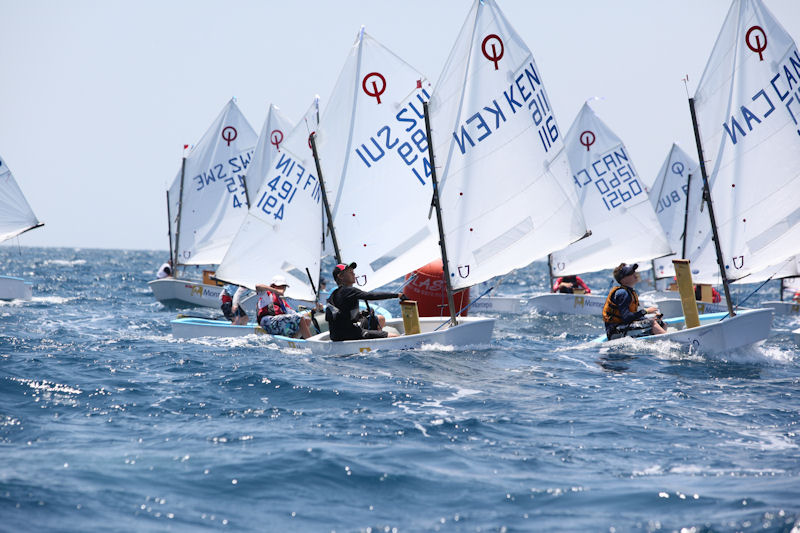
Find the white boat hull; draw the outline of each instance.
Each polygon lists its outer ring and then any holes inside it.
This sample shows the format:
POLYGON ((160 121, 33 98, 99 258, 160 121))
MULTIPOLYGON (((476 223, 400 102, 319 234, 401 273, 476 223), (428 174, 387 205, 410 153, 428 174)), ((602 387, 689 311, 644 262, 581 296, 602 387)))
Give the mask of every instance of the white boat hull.
POLYGON ((474 302, 469 308, 468 312, 473 314, 480 313, 518 313, 527 306, 527 300, 519 297, 504 297, 500 296, 494 297, 486 297, 486 296, 474 302))
POLYGON ((163 278, 147 282, 155 298, 165 306, 178 307, 189 305, 215 308, 219 308, 221 304, 220 297, 222 290, 221 286, 206 285, 198 281, 185 280, 176 278, 163 278))
POLYGON ((762 307, 773 309, 774 315, 783 315, 796 316, 800 315, 800 302, 782 301, 766 301, 761 304, 762 307))
POLYGON ((552 314, 564 314, 601 316, 607 295, 582 294, 546 293, 534 296, 528 299, 527 304, 530 308, 535 309, 541 313, 552 314))
MULTIPOLYGON (((666 318, 671 318, 683 316, 684 315, 680 298, 668 298, 666 299, 657 299, 652 302, 666 318)), ((697 302, 698 314, 726 313, 728 311, 726 303, 697 302)))
POLYGON ((796 344, 800 345, 800 328, 793 330, 792 335, 793 333, 794 340, 796 344))
MULTIPOLYGON (((195 306, 219 309, 221 305, 220 295, 224 287, 213 285, 207 285, 198 281, 184 280, 176 278, 164 278, 147 282, 155 298, 164 305, 170 307, 178 307, 195 306)), ((254 293, 243 300, 242 304, 248 313, 254 313, 256 298, 254 293)), ((290 304, 294 306, 295 300, 289 300, 290 304)), ((299 303, 307 304, 306 302, 299 303)))
MULTIPOLYGON (((660 335, 655 335, 644 337, 637 337, 637 341, 649 342, 670 341, 687 345, 698 351, 715 353, 732 351, 738 348, 764 340, 769 337, 772 318, 772 309, 749 309, 740 311, 733 317, 727 317, 727 313, 716 313, 700 315, 700 326, 689 329, 681 329, 685 327, 683 316, 665 320, 668 327, 680 328, 677 330, 660 335)), ((606 336, 602 335, 592 341, 596 343, 616 344, 625 339, 607 340, 606 336)))
POLYGON ((32 283, 20 278, 8 276, 0 276, 0 300, 12 300, 16 299, 27 300, 32 300, 32 283))
MULTIPOLYGON (((447 320, 439 317, 422 317, 420 321, 421 334, 404 335, 402 318, 387 320, 387 326, 395 329, 402 335, 395 337, 376 339, 332 342, 327 331, 306 339, 298 339, 279 336, 270 336, 272 342, 283 348, 310 350, 313 354, 330 355, 343 355, 378 351, 412 349, 425 345, 466 346, 487 344, 491 340, 494 323, 493 318, 467 317, 459 318, 459 324, 454 327, 444 326, 437 330, 447 320)), ((206 336, 235 336, 244 336, 252 334, 267 335, 263 329, 252 324, 247 326, 232 326, 221 321, 220 324, 209 324, 210 320, 182 318, 172 321, 173 335, 177 338, 190 338, 206 336)))

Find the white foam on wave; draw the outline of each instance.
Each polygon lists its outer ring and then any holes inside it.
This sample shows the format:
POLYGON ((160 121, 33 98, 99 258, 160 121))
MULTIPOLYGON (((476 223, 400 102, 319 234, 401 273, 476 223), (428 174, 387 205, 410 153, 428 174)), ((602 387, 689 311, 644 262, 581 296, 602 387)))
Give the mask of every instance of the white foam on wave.
POLYGON ((41 266, 61 266, 68 267, 84 265, 87 261, 83 259, 70 260, 52 259, 48 259, 43 262, 41 266))

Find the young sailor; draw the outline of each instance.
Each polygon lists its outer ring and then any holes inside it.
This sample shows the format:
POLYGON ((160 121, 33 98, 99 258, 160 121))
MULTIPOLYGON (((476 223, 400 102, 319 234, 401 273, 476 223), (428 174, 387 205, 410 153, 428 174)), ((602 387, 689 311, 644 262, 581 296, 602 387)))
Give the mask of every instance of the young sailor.
POLYGON ((294 337, 299 333, 302 338, 307 338, 311 336, 310 326, 311 320, 306 313, 298 313, 293 310, 283 296, 288 285, 284 277, 280 275, 276 275, 268 286, 261 284, 256 285, 256 290, 259 297, 257 304, 257 319, 259 324, 268 334, 294 337))
POLYGON ((171 277, 173 274, 172 261, 171 259, 161 265, 157 272, 157 279, 163 279, 167 277, 171 277))
POLYGON ((362 317, 359 308, 359 300, 380 300, 394 298, 404 298, 403 293, 377 292, 366 292, 354 287, 355 279, 354 269, 358 266, 354 262, 347 265, 338 263, 333 271, 333 278, 339 286, 328 296, 328 305, 326 311, 326 319, 329 324, 330 337, 332 341, 354 340, 380 338, 398 336, 382 330, 386 322, 383 316, 378 315, 376 323, 370 324, 370 316, 362 317))
POLYGON ((663 334, 665 330, 659 316, 655 319, 645 319, 645 314, 658 312, 658 307, 650 307, 646 309, 639 309, 638 294, 633 286, 641 280, 637 271, 638 264, 629 265, 622 263, 614 269, 613 275, 619 285, 610 291, 603 310, 603 317, 607 334, 609 340, 626 336, 635 337, 663 334))
POLYGON ((590 294, 591 290, 585 282, 577 275, 572 275, 570 276, 565 276, 557 278, 553 286, 552 291, 554 293, 565 293, 572 294, 576 288, 584 290, 585 294, 590 294))

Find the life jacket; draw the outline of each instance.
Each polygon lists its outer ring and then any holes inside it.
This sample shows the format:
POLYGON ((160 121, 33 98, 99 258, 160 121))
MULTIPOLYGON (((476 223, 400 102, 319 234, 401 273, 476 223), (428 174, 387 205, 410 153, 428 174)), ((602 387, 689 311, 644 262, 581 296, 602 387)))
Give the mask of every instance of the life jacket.
POLYGON ((613 297, 617 290, 624 290, 628 292, 631 297, 631 301, 628 307, 628 310, 633 313, 638 312, 639 304, 638 294, 632 289, 621 286, 617 286, 609 292, 603 310, 603 318, 605 323, 616 324, 623 324, 622 315, 618 306, 613 302, 613 297))
POLYGON ((228 303, 232 303, 233 299, 232 296, 231 289, 229 286, 224 286, 220 295, 220 299, 223 304, 228 303))
POLYGON ((270 291, 265 291, 259 298, 257 304, 257 319, 259 323, 264 316, 273 316, 287 314, 289 307, 283 299, 270 291))

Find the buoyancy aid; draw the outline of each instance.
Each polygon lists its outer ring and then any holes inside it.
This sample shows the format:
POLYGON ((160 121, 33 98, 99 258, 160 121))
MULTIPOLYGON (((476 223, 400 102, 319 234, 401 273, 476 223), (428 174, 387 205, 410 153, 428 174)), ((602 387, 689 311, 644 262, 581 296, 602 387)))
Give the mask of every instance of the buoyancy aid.
POLYGON ((220 299, 223 304, 228 303, 232 303, 233 299, 233 295, 231 291, 231 287, 229 286, 224 286, 220 295, 220 299))
POLYGON ((270 291, 263 292, 257 301, 257 319, 259 323, 264 316, 272 316, 286 314, 288 313, 289 307, 283 299, 270 291))
POLYGON ((603 318, 605 323, 616 324, 624 324, 620 310, 616 303, 613 302, 613 297, 617 290, 626 290, 631 297, 631 301, 627 309, 632 313, 637 313, 639 306, 638 294, 632 289, 622 286, 617 286, 609 292, 603 310, 603 318))

